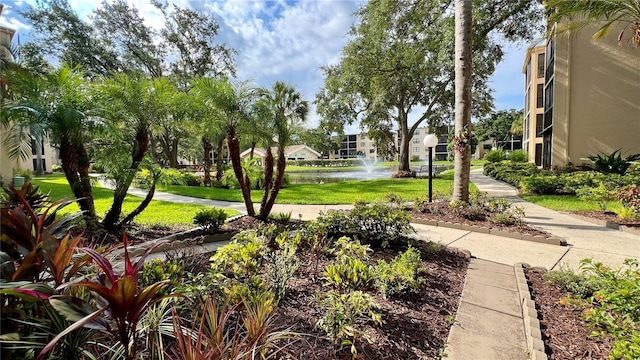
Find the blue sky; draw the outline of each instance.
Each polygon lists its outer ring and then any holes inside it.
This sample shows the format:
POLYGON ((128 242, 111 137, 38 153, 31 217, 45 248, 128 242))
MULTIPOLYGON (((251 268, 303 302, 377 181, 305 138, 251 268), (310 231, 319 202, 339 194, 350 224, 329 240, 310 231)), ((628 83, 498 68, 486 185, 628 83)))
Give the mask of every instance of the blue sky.
MULTIPOLYGON (((271 0, 172 0, 178 5, 197 9, 214 14, 220 24, 219 39, 238 51, 236 62, 238 78, 242 80, 251 79, 259 86, 269 86, 277 80, 286 81, 296 86, 311 103, 324 82, 320 66, 338 63, 342 48, 348 39, 346 35, 355 19, 352 14, 363 2, 347 0, 305 0, 301 1, 271 0)), ((522 66, 526 45, 511 45, 506 47, 506 56, 490 81, 494 91, 496 109, 522 108, 524 104, 522 66)), ((36 0, 3 0, 6 5, 0 24, 17 30, 24 42, 30 28, 17 16, 16 9, 36 0)), ((145 0, 126 0, 136 6, 144 16, 147 24, 156 27, 162 23, 162 15, 145 0)), ((102 1, 78 0, 69 0, 72 7, 80 14, 86 16, 102 1)), ((310 126, 316 123, 318 118, 313 107, 309 119, 310 126)))

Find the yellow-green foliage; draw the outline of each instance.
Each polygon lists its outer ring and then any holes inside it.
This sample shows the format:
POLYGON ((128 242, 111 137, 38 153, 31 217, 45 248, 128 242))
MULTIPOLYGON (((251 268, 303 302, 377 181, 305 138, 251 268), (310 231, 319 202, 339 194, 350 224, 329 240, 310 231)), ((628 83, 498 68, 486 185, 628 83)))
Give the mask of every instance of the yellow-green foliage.
POLYGON ((259 236, 255 230, 248 230, 240 233, 235 236, 231 243, 221 248, 211 258, 212 266, 212 271, 221 273, 227 276, 238 278, 248 277, 258 273, 262 260, 262 253, 266 250, 266 245, 264 237, 259 236))
POLYGON ((384 297, 406 293, 416 293, 424 280, 420 275, 425 270, 421 263, 420 253, 417 249, 410 247, 407 251, 393 259, 390 264, 382 260, 378 260, 378 265, 374 267, 375 279, 375 284, 384 297))
POLYGON ((370 287, 373 281, 373 273, 370 267, 361 260, 347 257, 341 261, 325 267, 324 275, 329 283, 339 288, 346 288, 354 290, 362 289, 366 289, 370 287))
POLYGON ((170 261, 165 261, 161 259, 154 259, 154 260, 146 262, 143 267, 142 274, 139 281, 140 281, 139 286, 145 287, 158 282, 166 280, 170 280, 170 286, 166 288, 167 292, 173 288, 175 288, 179 285, 184 274, 184 267, 178 260, 170 261))

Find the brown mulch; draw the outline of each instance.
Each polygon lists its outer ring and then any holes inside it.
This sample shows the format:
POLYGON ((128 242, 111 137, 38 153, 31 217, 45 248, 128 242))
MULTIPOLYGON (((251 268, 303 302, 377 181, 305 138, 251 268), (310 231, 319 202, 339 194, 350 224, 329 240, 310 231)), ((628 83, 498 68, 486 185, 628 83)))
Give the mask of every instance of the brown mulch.
POLYGON ((497 230, 522 233, 534 235, 539 235, 547 237, 552 235, 548 233, 525 224, 518 225, 516 224, 507 225, 493 222, 489 219, 490 214, 489 212, 469 214, 462 212, 457 212, 449 210, 449 203, 446 201, 437 201, 428 205, 427 211, 421 212, 414 208, 410 208, 413 218, 424 219, 439 221, 444 221, 452 223, 458 223, 473 226, 484 227, 497 230))
POLYGON ((541 328, 546 354, 550 360, 571 359, 607 359, 612 343, 610 338, 598 339, 589 337, 592 331, 587 325, 586 321, 581 318, 585 309, 572 304, 562 305, 559 301, 569 294, 561 287, 547 282, 543 279, 544 271, 536 268, 525 270, 532 296, 539 314, 541 328))
POLYGON ((636 228, 640 230, 640 218, 632 219, 633 218, 624 219, 620 218, 615 212, 606 211, 608 212, 598 211, 571 211, 570 213, 582 216, 599 220, 603 220, 618 224, 636 228))
MULTIPOLYGON (((456 313, 467 269, 468 259, 447 250, 429 253, 427 242, 416 242, 414 246, 423 248, 423 265, 426 269, 425 281, 418 294, 386 299, 374 291, 367 291, 375 300, 379 307, 378 312, 382 315, 383 325, 374 325, 368 324, 364 326, 373 343, 362 340, 356 341, 360 359, 431 359, 438 358, 447 338, 453 317, 456 313)), ((322 277, 324 266, 330 263, 331 259, 322 257, 315 266, 315 259, 307 252, 301 259, 301 264, 295 277, 289 281, 286 297, 282 300, 276 312, 276 326, 307 335, 288 349, 296 359, 351 359, 349 345, 337 352, 322 331, 314 326, 323 314, 315 299, 315 293, 331 290, 322 277)), ((378 259, 384 259, 388 261, 397 255, 398 251, 386 249, 376 249, 370 261, 374 265, 378 259)))

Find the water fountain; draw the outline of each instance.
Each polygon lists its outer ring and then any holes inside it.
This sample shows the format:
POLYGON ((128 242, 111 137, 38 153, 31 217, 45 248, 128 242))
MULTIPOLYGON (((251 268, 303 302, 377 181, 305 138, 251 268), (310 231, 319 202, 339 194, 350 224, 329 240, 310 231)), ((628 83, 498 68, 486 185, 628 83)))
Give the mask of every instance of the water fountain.
POLYGON ((362 163, 367 174, 371 174, 375 168, 376 163, 377 165, 377 160, 376 158, 368 160, 363 156, 365 155, 359 155, 358 157, 361 163, 362 163))

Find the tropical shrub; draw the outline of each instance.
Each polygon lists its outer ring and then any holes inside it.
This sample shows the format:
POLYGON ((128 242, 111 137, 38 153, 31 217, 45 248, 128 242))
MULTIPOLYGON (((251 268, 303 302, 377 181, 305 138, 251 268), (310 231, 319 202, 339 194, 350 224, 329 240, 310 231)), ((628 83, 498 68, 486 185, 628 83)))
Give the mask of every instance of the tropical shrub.
POLYGON ((322 219, 322 221, 328 221, 339 220, 330 226, 336 233, 328 233, 331 235, 348 236, 359 239, 364 244, 369 244, 373 247, 387 247, 390 245, 405 243, 407 235, 416 232, 410 224, 411 215, 401 210, 380 202, 369 204, 362 202, 356 202, 353 209, 348 213, 344 212, 340 215, 332 215, 328 218, 322 219))
POLYGON ((291 219, 292 212, 290 211, 287 213, 283 212, 271 213, 268 216, 269 219, 280 222, 289 222, 291 219))
POLYGON ((487 162, 492 163, 500 162, 504 160, 506 160, 506 156, 502 149, 498 148, 500 149, 497 149, 491 150, 486 153, 484 158, 487 162))
POLYGON ((609 202, 616 200, 616 194, 614 190, 606 187, 604 183, 602 183, 597 187, 585 187, 579 188, 576 192, 577 196, 582 200, 593 202, 597 203, 602 211, 606 211, 608 206, 609 202))
POLYGON ((528 161, 529 159, 528 154, 526 151, 522 150, 515 150, 508 154, 507 159, 512 162, 517 163, 523 163, 528 161))
POLYGON ((219 230, 220 226, 222 226, 226 220, 228 216, 226 212, 222 209, 216 208, 211 208, 198 211, 194 217, 194 224, 201 226, 208 230, 209 232, 214 233, 219 230))
POLYGON ((370 342, 372 341, 363 327, 367 323, 371 322, 382 324, 382 319, 380 314, 376 312, 378 306, 371 296, 360 291, 355 291, 343 294, 333 291, 329 291, 325 293, 321 293, 316 296, 321 307, 324 311, 324 314, 316 324, 316 326, 326 332, 328 337, 337 348, 341 349, 345 346, 349 346, 354 357, 357 355, 356 341, 361 338, 370 342))
POLYGON ((158 282, 164 281, 168 281, 168 285, 161 294, 165 295, 167 294, 172 290, 179 286, 185 273, 184 266, 177 260, 169 261, 158 258, 145 263, 142 269, 142 273, 139 280, 139 286, 146 287, 158 282))
POLYGON ((362 290, 368 289, 372 284, 374 279, 374 275, 371 268, 361 260, 348 257, 333 264, 325 266, 324 275, 329 284, 341 289, 362 290))
POLYGON ((284 298, 286 294, 287 282, 292 278, 299 267, 300 263, 296 255, 296 247, 290 243, 286 243, 278 250, 268 252, 264 255, 265 271, 265 277, 269 282, 274 293, 276 302, 277 303, 284 298))
POLYGON ((618 149, 610 154, 600 153, 590 156, 582 160, 588 160, 592 163, 582 165, 582 168, 595 171, 606 174, 625 174, 634 161, 640 161, 640 154, 634 154, 630 155, 625 158, 622 157, 621 149, 618 149))
POLYGON ((24 178, 24 182, 27 183, 31 181, 33 177, 33 171, 28 169, 15 169, 14 171, 14 175, 17 176, 23 177, 24 178))
POLYGON ((414 293, 418 292, 420 286, 425 280, 418 275, 426 270, 421 264, 420 251, 410 246, 407 251, 396 257, 390 263, 380 260, 373 270, 375 274, 375 286, 385 298, 399 294, 414 293))
POLYGON ((410 160, 411 162, 415 162, 420 161, 420 159, 419 155, 412 155, 410 160))

